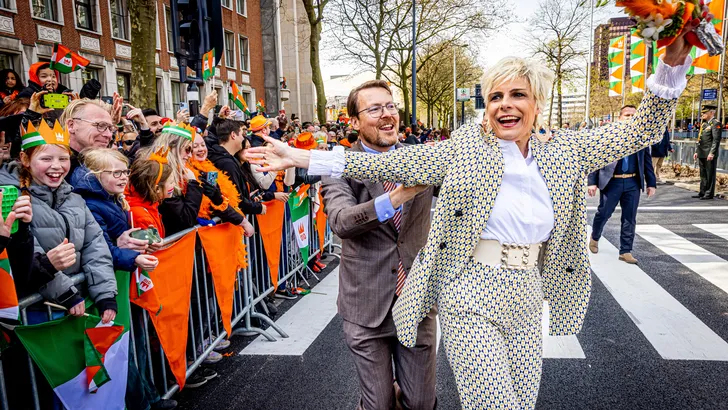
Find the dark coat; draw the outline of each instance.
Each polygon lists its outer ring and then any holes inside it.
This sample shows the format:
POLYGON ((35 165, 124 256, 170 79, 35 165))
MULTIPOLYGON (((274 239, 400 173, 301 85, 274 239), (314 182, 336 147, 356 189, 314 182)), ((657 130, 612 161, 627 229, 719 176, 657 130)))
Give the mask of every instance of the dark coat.
POLYGON ((81 166, 74 171, 70 181, 74 188, 74 192, 82 196, 86 202, 87 206, 103 231, 105 239, 111 253, 115 270, 133 271, 136 267, 135 260, 140 253, 130 249, 123 249, 116 246, 118 238, 126 231, 130 229, 127 212, 123 210, 121 204, 111 195, 104 190, 96 176, 86 168, 81 166))
POLYGON ((662 141, 658 143, 651 146, 651 157, 656 158, 663 158, 668 156, 669 152, 673 149, 670 139, 670 133, 666 130, 663 136, 662 141))
MULTIPOLYGON (((656 187, 656 178, 653 167, 649 148, 645 148, 632 155, 632 158, 636 156, 638 168, 637 174, 640 188, 642 191, 645 187, 656 187)), ((612 178, 617 165, 622 159, 611 163, 605 167, 593 172, 588 175, 588 185, 597 185, 600 190, 604 189, 612 178)))
POLYGON ((187 189, 185 195, 164 199, 159 206, 159 212, 162 217, 162 222, 167 236, 191 228, 197 224, 197 216, 199 213, 203 195, 201 183, 195 180, 190 180, 187 185, 187 189))
MULTIPOLYGON (((20 92, 16 98, 31 98, 33 94, 45 89, 38 84, 32 81, 29 81, 27 86, 24 90, 20 92)), ((66 87, 59 83, 54 93, 62 93, 70 90, 66 87)))
POLYGON ((250 192, 247 185, 248 181, 245 177, 243 170, 239 161, 233 156, 221 145, 215 145, 208 148, 208 159, 213 163, 215 167, 224 172, 228 175, 238 191, 240 195, 240 203, 239 208, 246 214, 262 214, 262 204, 250 200, 249 196, 250 192))

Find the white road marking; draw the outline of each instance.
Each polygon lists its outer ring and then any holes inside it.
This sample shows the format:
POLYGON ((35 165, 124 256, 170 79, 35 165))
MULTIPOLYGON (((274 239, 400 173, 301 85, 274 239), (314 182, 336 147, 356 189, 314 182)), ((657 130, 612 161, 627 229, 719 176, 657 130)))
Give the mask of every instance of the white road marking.
POLYGON ((693 226, 697 227, 712 234, 722 238, 728 241, 728 224, 693 224, 693 226))
POLYGON ((290 309, 275 322, 288 333, 289 338, 282 338, 278 337, 276 342, 269 342, 262 336, 258 337, 241 351, 240 355, 266 355, 299 356, 303 354, 325 328, 337 313, 336 301, 338 294, 339 268, 337 267, 318 284, 313 290, 317 293, 312 293, 303 297, 290 309))
POLYGON ((728 293, 728 261, 721 258, 680 236, 658 225, 638 225, 636 230, 638 234, 665 253, 678 261, 720 289, 724 292, 728 293))
MULTIPOLYGON (((728 206, 641 206, 638 208, 638 212, 663 211, 724 211, 728 210, 728 206)), ((586 210, 592 211, 596 211, 598 207, 596 206, 588 206, 586 210)), ((621 208, 619 206, 614 210, 621 212, 621 208)))
POLYGON ((567 336, 551 336, 548 334, 549 320, 549 307, 548 302, 544 301, 543 320, 543 351, 542 358, 567 359, 585 359, 585 354, 576 336, 575 335, 567 336))
MULTIPOLYGON (((728 361, 728 344, 642 270, 637 266, 618 261, 618 249, 603 238, 600 243, 599 254, 590 254, 592 269, 596 275, 663 359, 674 360, 705 360, 728 361)), ((665 244, 666 239, 663 232, 648 225, 637 225, 637 231, 641 236, 645 232, 655 232, 645 239, 665 244)), ((669 255, 672 251, 661 249, 669 255)))

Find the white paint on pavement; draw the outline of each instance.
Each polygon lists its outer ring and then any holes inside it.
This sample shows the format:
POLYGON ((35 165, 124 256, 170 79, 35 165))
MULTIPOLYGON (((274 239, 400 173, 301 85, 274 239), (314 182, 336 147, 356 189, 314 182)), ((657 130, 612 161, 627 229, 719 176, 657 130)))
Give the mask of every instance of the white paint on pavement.
POLYGON ((544 301, 543 314, 543 350, 542 357, 556 359, 585 359, 585 354, 576 336, 575 335, 565 336, 551 336, 548 334, 549 320, 549 306, 547 301, 544 301))
MULTIPOLYGON (((728 361, 728 344, 642 270, 637 266, 618 261, 618 249, 603 238, 599 244, 599 254, 590 254, 592 269, 596 275, 663 359, 674 360, 705 360, 728 361)), ((648 225, 637 225, 637 231, 641 236, 645 232, 651 232, 648 240, 663 243, 667 240, 664 233, 648 225)), ((663 249, 669 256, 671 251, 663 249)), ((591 227, 589 227, 589 237, 591 237, 591 227)))
MULTIPOLYGON (((639 212, 662 211, 724 211, 728 210, 728 206, 640 206, 638 209, 639 212)), ((596 206, 588 206, 586 210, 592 211, 596 211, 598 207, 596 206)), ((621 208, 618 206, 615 210, 615 212, 621 212, 621 208)))
POLYGON ((668 255, 675 259, 720 289, 724 292, 728 293, 728 261, 725 260, 697 245, 659 225, 638 225, 636 231, 639 235, 657 247, 668 255))
POLYGON ((319 283, 315 286, 311 293, 303 297, 299 301, 277 320, 276 324, 289 334, 289 338, 283 338, 271 331, 278 340, 273 343, 260 336, 243 349, 239 354, 244 355, 272 355, 299 356, 303 354, 325 328, 337 313, 336 301, 338 296, 339 268, 337 267, 319 283))
POLYGON ((728 224, 694 224, 694 226, 707 232, 717 236, 726 240, 728 240, 728 224))

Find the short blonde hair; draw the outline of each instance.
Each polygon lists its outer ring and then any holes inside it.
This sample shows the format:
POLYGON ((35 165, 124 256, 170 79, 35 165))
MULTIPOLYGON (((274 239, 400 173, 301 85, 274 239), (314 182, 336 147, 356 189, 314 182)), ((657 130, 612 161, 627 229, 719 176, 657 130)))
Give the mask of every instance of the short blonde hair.
POLYGON ((517 57, 507 57, 502 59, 487 71, 482 78, 483 96, 487 107, 489 101, 488 96, 491 92, 493 88, 505 82, 521 78, 525 79, 529 84, 536 101, 537 108, 543 113, 546 101, 551 90, 554 79, 554 75, 552 71, 545 66, 542 62, 534 59, 528 59, 517 57))
POLYGON ((94 100, 83 98, 81 99, 77 99, 71 102, 64 110, 60 118, 60 121, 63 127, 67 127, 67 121, 73 119, 79 112, 84 110, 86 106, 93 105, 103 109, 111 114, 112 106, 100 100, 94 100))
MULTIPOLYGON (((80 158, 85 167, 88 168, 89 172, 85 177, 90 177, 92 173, 100 182, 99 174, 110 166, 111 160, 115 159, 123 163, 128 167, 129 163, 128 158, 118 150, 109 148, 88 148, 80 153, 80 158)), ((115 197, 121 204, 123 209, 127 212, 130 208, 123 194, 120 195, 116 195, 115 197)))

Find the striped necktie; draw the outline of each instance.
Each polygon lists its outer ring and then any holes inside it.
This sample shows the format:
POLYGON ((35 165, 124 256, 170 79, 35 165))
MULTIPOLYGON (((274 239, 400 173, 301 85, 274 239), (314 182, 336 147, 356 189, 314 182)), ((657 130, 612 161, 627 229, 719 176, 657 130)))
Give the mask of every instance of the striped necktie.
MULTIPOLYGON (((405 280, 407 275, 403 266, 401 257, 398 264, 397 281, 395 290, 395 294, 399 296, 404 286, 405 280)), ((400 232, 401 228, 401 211, 397 210, 392 218, 397 232, 400 232)), ((389 182, 384 182, 383 185, 386 192, 391 192, 396 188, 396 184, 389 182)))

